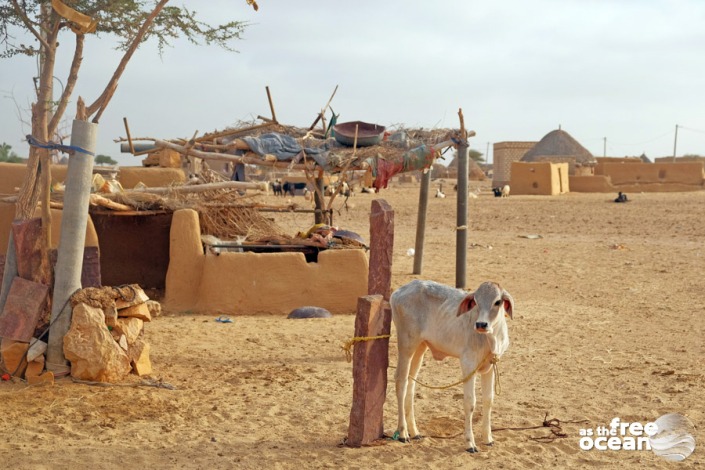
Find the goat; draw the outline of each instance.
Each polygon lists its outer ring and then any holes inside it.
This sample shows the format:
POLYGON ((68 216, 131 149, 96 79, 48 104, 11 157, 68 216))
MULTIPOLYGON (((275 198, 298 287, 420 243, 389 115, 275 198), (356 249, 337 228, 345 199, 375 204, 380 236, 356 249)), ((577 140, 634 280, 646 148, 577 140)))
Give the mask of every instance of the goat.
POLYGON ((505 315, 513 316, 514 302, 509 293, 493 282, 483 282, 476 291, 470 293, 431 281, 414 280, 396 290, 390 298, 393 319, 398 339, 398 362, 396 374, 396 393, 398 405, 398 437, 403 442, 409 442, 410 435, 420 437, 415 420, 414 409, 415 380, 421 367, 425 351, 430 348, 434 359, 440 360, 447 356, 459 358, 464 381, 465 438, 468 452, 478 453, 472 428, 472 419, 476 401, 475 394, 475 373, 481 374, 483 404, 482 437, 487 445, 493 445, 491 430, 491 410, 494 397, 494 376, 492 372, 493 362, 506 351, 509 345, 508 330, 505 315))
POLYGON ((445 193, 442 192, 442 186, 441 184, 439 188, 437 188, 435 196, 437 198, 444 198, 446 197, 445 193))
POLYGON ((277 180, 270 182, 271 187, 273 191, 273 195, 278 196, 283 196, 282 184, 280 180, 277 179, 277 180))
POLYGON ((618 196, 615 200, 614 198, 614 202, 618 203, 622 203, 629 202, 627 195, 619 191, 618 196))
POLYGON ((508 185, 504 185, 501 189, 501 197, 509 197, 510 191, 510 186, 508 185))

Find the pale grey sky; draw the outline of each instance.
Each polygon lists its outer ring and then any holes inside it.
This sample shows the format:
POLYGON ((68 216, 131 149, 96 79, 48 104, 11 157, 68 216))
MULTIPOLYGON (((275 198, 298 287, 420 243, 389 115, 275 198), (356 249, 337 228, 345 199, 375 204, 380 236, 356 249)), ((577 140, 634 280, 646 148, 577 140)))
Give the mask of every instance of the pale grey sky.
MULTIPOLYGON (((182 1, 206 20, 235 19, 251 22, 242 40, 232 43, 238 53, 179 41, 159 58, 154 42, 146 44, 134 55, 100 124, 98 152, 113 156, 123 165, 139 165, 142 158, 121 154, 113 139, 125 135, 122 119, 127 116, 132 135, 164 138, 191 137, 197 129, 201 134, 270 113, 264 86, 269 86, 280 123, 308 127, 335 87, 340 85, 332 106, 342 121, 357 120, 410 127, 458 127, 458 109, 462 107, 467 127, 478 132, 469 144, 484 154, 489 142, 538 140, 560 125, 595 155, 601 157, 606 136, 608 156, 646 154, 650 157, 671 156, 678 124, 677 154, 705 154, 705 2, 698 0, 508 0, 496 3, 471 0, 423 1, 320 1, 260 0, 258 13, 241 0, 182 1)), ((0 60, 0 142, 8 142, 19 155, 26 155, 28 126, 20 121, 13 99, 25 109, 32 100, 32 78, 36 73, 35 61, 22 57, 0 60)), ((87 37, 82 70, 74 95, 93 101, 105 86, 121 57, 109 36, 87 37)), ((65 33, 56 76, 64 82, 74 39, 65 33)), ((66 115, 74 116, 75 104, 66 115)))

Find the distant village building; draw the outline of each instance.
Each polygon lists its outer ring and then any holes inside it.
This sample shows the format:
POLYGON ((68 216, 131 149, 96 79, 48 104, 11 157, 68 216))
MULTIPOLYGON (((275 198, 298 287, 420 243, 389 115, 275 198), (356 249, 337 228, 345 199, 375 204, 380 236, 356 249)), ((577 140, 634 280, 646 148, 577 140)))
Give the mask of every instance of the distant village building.
POLYGON ((545 136, 530 150, 521 158, 521 162, 538 162, 567 163, 569 175, 573 176, 578 175, 590 175, 594 173, 594 168, 597 162, 594 156, 571 136, 565 131, 559 129, 551 132, 545 136))
MULTIPOLYGON (((487 175, 486 174, 481 167, 474 159, 468 158, 468 176, 469 180, 478 181, 483 181, 487 179, 487 175)), ((457 154, 448 166, 448 169, 452 178, 457 178, 458 174, 458 159, 457 154)))
POLYGON ((498 142, 493 144, 493 170, 492 183, 493 187, 502 186, 509 183, 511 178, 511 166, 513 162, 520 161, 525 154, 535 146, 537 142, 522 142, 517 141, 513 142, 498 142))

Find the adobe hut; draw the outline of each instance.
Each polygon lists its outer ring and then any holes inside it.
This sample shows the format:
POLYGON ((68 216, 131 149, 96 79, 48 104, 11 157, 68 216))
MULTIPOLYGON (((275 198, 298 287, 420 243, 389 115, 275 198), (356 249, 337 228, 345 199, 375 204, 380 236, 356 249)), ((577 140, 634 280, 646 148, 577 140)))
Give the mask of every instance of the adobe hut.
POLYGON ((513 162, 520 161, 523 156, 536 145, 536 141, 526 142, 516 141, 514 142, 500 142, 493 144, 493 166, 492 187, 500 187, 511 182, 511 166, 513 162))
POLYGON ((569 175, 590 175, 594 173, 594 167, 596 164, 596 160, 594 156, 571 136, 560 128, 549 133, 545 136, 530 150, 522 157, 520 161, 525 162, 540 162, 567 163, 568 167, 569 175))
POLYGON ((536 162, 514 162, 512 165, 511 195, 557 195, 569 192, 568 163, 536 162))

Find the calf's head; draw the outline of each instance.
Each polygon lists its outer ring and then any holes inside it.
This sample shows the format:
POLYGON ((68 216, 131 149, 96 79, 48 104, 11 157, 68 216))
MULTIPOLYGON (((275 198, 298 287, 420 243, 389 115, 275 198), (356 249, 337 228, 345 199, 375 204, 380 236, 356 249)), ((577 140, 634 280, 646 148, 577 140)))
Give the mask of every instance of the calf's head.
POLYGON ((493 282, 485 282, 479 286, 477 290, 468 294, 463 300, 459 306, 457 316, 467 314, 475 310, 471 315, 474 322, 473 326, 476 332, 483 334, 492 334, 493 330, 497 323, 503 319, 503 315, 506 314, 513 319, 513 313, 514 301, 510 294, 498 284, 493 282))

